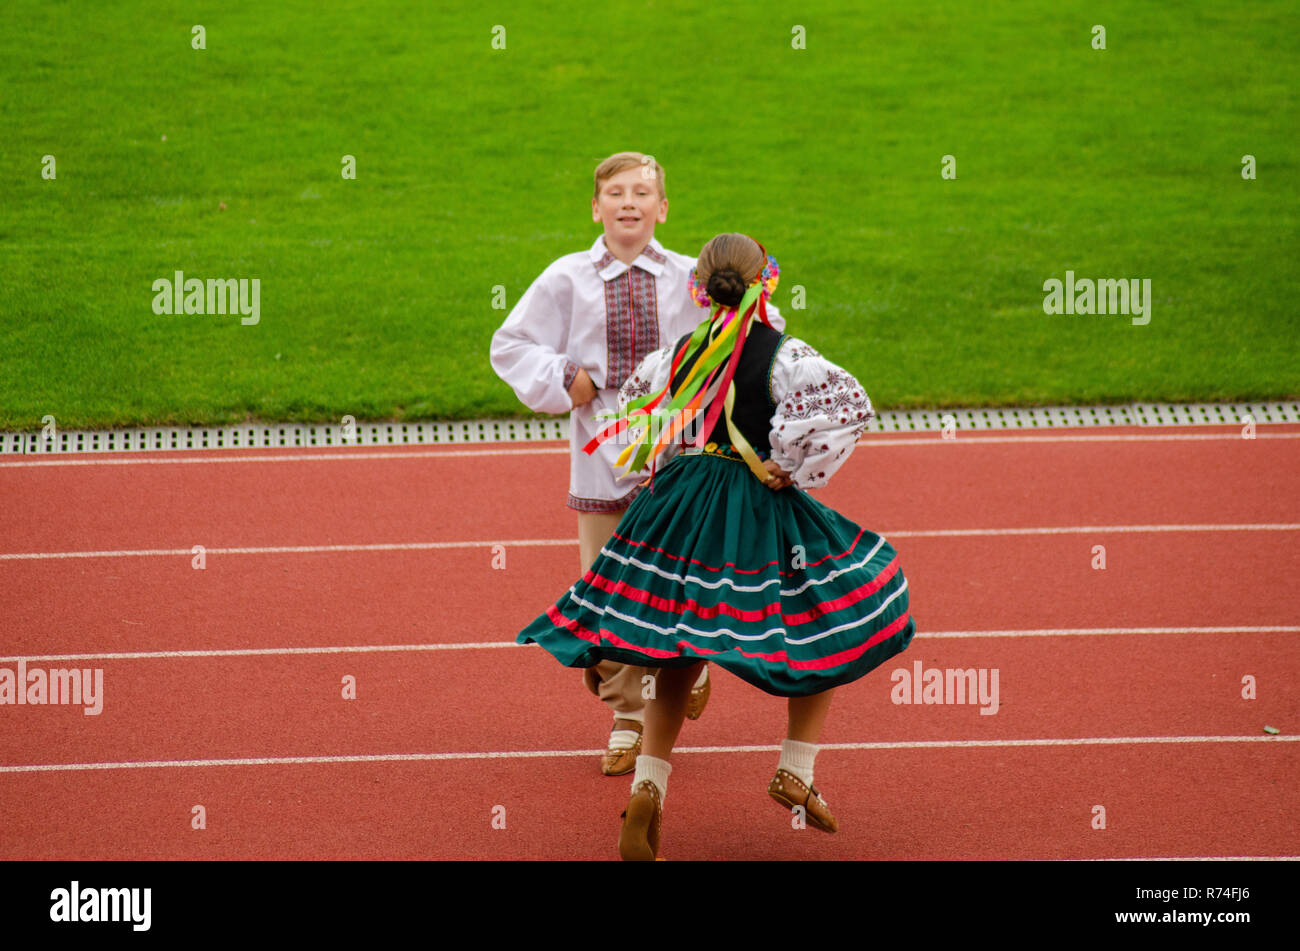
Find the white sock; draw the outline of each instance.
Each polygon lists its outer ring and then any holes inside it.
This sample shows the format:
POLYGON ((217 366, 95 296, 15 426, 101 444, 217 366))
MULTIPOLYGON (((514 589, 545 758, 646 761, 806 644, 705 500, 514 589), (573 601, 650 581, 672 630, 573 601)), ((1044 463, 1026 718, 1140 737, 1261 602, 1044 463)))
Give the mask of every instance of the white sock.
POLYGON ((693 686, 693 688, 697 688, 702 687, 708 678, 708 665, 706 662, 702 667, 699 677, 693 686))
MULTIPOLYGON (((611 731, 608 745, 608 749, 632 749, 636 744, 638 738, 641 734, 631 729, 615 729, 611 731)), ((614 717, 615 721, 626 720, 644 724, 644 713, 642 709, 631 713, 623 713, 615 712, 614 717)))
POLYGON ((609 737, 607 748, 611 750, 629 750, 635 747, 637 739, 641 735, 633 730, 613 730, 609 737))
POLYGON ((649 780, 659 789, 661 804, 666 800, 666 790, 668 777, 673 767, 668 761, 656 758, 643 753, 638 756, 632 785, 633 790, 642 781, 649 780))
POLYGON ((820 746, 816 744, 811 744, 787 738, 783 741, 778 769, 785 769, 810 787, 813 783, 814 769, 814 761, 820 746))

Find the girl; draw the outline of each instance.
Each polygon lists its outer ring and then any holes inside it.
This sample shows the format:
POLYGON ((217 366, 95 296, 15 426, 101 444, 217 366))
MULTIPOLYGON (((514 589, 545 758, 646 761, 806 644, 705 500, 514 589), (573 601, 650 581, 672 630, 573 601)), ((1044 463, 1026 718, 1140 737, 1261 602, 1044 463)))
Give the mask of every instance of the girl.
POLYGON ((643 743, 618 844, 623 859, 657 858, 671 755, 700 666, 706 659, 771 694, 788 697, 788 731, 768 795, 787 808, 803 806, 808 823, 829 833, 838 825, 812 781, 817 745, 835 687, 856 680, 905 648, 914 634, 905 579, 892 546, 801 491, 822 486, 849 454, 874 412, 859 382, 804 343, 770 328, 765 305, 777 282, 777 263, 749 236, 723 233, 704 246, 691 279, 691 293, 711 314, 691 334, 646 357, 621 390, 622 413, 586 447, 617 437, 628 444, 618 462, 632 472, 671 456, 671 461, 651 472, 650 489, 637 496, 591 569, 517 638, 520 643, 537 642, 568 667, 587 667, 607 659, 661 669, 646 710, 643 743))

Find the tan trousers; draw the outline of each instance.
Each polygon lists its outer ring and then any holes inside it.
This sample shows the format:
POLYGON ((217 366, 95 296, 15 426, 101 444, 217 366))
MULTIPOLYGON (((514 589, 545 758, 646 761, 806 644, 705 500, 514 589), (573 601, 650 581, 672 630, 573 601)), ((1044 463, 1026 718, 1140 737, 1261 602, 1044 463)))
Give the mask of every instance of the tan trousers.
MULTIPOLYGON (((658 669, 626 665, 610 661, 604 661, 583 671, 583 679, 586 687, 612 710, 615 717, 642 721, 645 702, 643 698, 643 677, 658 675, 658 669)), ((597 558, 603 545, 609 540, 622 516, 621 511, 612 513, 578 513, 578 526, 581 572, 584 576, 597 558)))

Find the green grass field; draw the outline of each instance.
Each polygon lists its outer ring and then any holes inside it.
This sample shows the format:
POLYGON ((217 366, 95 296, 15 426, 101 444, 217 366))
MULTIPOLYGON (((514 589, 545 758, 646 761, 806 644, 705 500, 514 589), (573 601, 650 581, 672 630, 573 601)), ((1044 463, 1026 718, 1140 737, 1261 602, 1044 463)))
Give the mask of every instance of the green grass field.
POLYGON ((550 260, 589 246, 600 230, 590 219, 591 174, 598 159, 623 148, 651 152, 666 166, 670 216, 657 235, 669 248, 692 254, 717 231, 748 231, 779 257, 788 328, 858 375, 880 408, 1282 398, 1300 395, 1300 258, 1297 85, 1300 74, 1300 7, 1294 2, 915 2, 852 11, 818 0, 787 9, 747 3, 617 2, 587 9, 552 3, 472 5, 453 13, 393 2, 66 3, 10 0, 0 11, 0 429, 37 428, 48 413, 63 427, 274 420, 469 418, 528 414, 488 365, 488 340, 506 313, 492 308, 492 287, 504 284, 511 306, 550 260), (261 319, 154 314, 152 282, 179 269, 189 276, 261 279, 261 319), (1081 277, 1151 279, 1152 318, 1045 315, 1043 282, 1069 270, 1081 277), (342 155, 356 156, 356 180, 340 177, 342 155), (206 50, 191 49, 192 25, 206 27, 206 50), (941 178, 941 157, 956 156, 957 179, 941 178), (1244 154, 1256 156, 1257 180, 1242 180, 1244 154), (1106 26, 1106 50, 1092 49, 1092 25, 1106 26), (789 308, 794 284, 806 288, 806 309, 789 308), (41 178, 44 155, 55 155, 57 179, 41 178), (506 27, 506 49, 491 48, 495 25, 506 27), (794 25, 805 27, 806 49, 791 48, 794 25))

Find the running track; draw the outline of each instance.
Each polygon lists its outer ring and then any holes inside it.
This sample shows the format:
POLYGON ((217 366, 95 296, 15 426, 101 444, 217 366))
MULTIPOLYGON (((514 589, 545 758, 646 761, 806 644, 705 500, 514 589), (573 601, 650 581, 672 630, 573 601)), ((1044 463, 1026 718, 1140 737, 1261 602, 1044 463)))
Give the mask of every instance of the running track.
MULTIPOLYGON (((0 667, 103 669, 103 713, 88 717, 76 706, 0 705, 0 859, 613 859, 629 778, 602 778, 596 763, 609 726, 604 708, 543 650, 513 646, 514 635, 575 579, 574 515, 561 505, 568 464, 565 446, 549 444, 0 457, 0 667), (341 697, 343 676, 356 677, 356 700, 341 697), (193 806, 206 809, 206 829, 191 829, 193 806), (206 568, 192 568, 193 546, 205 546, 206 568), (505 828, 493 828, 493 807, 504 807, 505 828)), ((784 728, 784 704, 719 671, 708 711, 684 728, 669 787, 662 854, 669 859, 964 859, 1300 856, 1300 584, 1300 426, 1261 426, 1251 441, 1234 428, 1200 427, 869 436, 819 498, 894 542, 909 580, 919 634, 905 653, 836 695, 816 776, 842 827, 836 836, 800 829, 765 794, 784 728), (1000 706, 893 704, 890 672, 914 666, 997 670, 1000 706), (1256 700, 1241 697, 1246 675, 1256 678, 1256 700), (1093 568, 1096 545, 1105 546, 1106 569, 1093 568), (1106 828, 1093 829, 1095 806, 1105 807, 1106 828)))

